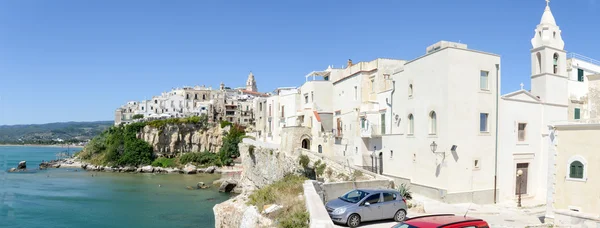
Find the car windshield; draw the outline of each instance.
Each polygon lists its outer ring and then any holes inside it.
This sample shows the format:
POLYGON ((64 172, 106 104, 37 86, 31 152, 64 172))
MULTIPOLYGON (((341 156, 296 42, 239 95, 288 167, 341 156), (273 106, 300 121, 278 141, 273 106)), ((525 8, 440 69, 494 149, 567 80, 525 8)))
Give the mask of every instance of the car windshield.
POLYGON ((356 203, 363 199, 364 197, 368 195, 368 193, 360 190, 353 190, 340 197, 338 197, 342 200, 353 203, 356 203))
POLYGON ((403 223, 400 223, 396 225, 391 228, 418 228, 418 227, 403 223))

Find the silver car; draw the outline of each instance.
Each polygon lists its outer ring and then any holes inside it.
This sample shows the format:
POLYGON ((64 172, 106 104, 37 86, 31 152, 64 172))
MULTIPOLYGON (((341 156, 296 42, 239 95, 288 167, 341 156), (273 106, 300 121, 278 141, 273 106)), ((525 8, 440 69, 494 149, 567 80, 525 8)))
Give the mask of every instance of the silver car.
POLYGON ((351 227, 358 227, 361 222, 388 219, 393 219, 399 222, 405 220, 407 213, 407 206, 405 200, 398 191, 381 189, 356 189, 348 192, 342 196, 328 202, 325 205, 329 215, 334 223, 345 224, 351 227))

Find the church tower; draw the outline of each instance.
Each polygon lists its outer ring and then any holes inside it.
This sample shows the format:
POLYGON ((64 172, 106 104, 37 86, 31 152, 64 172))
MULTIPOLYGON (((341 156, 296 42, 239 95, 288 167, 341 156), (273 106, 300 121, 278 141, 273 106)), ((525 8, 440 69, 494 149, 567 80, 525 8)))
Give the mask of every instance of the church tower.
POLYGON ((246 90, 254 92, 258 92, 256 82, 254 76, 252 72, 249 73, 248 78, 246 84, 246 90))
POLYGON ((564 42, 561 36, 561 31, 559 27, 556 23, 549 6, 549 0, 546 0, 546 6, 541 19, 535 30, 535 34, 531 41, 532 46, 531 53, 531 71, 531 93, 540 98, 542 102, 557 105, 568 105, 568 79, 566 65, 566 52, 564 49, 564 42))

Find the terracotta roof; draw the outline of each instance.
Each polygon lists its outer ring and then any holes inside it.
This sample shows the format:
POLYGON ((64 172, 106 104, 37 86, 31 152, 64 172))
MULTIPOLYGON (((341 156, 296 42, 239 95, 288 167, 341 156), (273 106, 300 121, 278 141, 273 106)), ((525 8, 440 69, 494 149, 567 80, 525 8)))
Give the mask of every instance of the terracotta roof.
POLYGON ((316 112, 318 111, 313 111, 313 112, 315 116, 317 121, 320 122, 321 122, 321 120, 320 115, 316 112))
POLYGON ((260 96, 265 97, 269 95, 263 93, 257 92, 246 90, 239 90, 243 93, 250 94, 257 96, 260 96))

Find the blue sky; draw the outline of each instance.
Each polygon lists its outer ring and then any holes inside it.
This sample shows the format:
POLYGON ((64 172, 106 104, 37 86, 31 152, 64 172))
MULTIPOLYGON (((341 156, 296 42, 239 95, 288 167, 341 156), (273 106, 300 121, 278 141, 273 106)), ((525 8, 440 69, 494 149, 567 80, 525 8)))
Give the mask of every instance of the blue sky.
MULTIPOLYGON (((492 0, 346 1, 305 0, 301 1, 244 1, 240 0, 222 1, 93 0, 89 1, 69 0, 0 0, 0 125, 68 121, 112 120, 117 107, 129 100, 140 100, 183 85, 209 85, 215 87, 222 81, 230 87, 243 86, 249 72, 254 72, 260 90, 266 92, 280 86, 299 86, 310 71, 325 69, 328 65, 343 66, 349 58, 355 61, 367 61, 380 57, 410 60, 424 54, 426 47, 440 40, 458 41, 468 44, 469 48, 502 55, 502 94, 517 90, 521 81, 529 88, 531 38, 545 8, 545 0, 492 0)), ((568 50, 600 60, 600 47, 597 42, 600 32, 597 28, 600 20, 600 3, 595 0, 553 0, 550 4, 568 50)))

